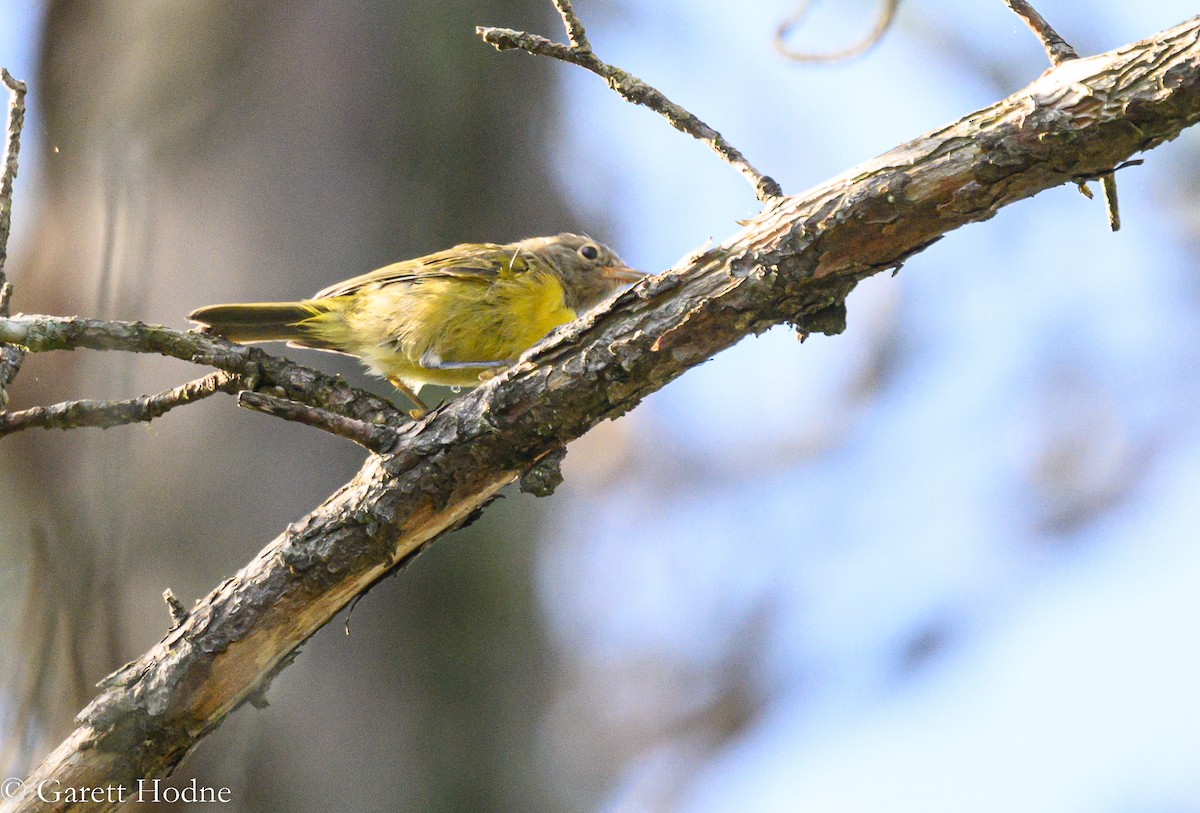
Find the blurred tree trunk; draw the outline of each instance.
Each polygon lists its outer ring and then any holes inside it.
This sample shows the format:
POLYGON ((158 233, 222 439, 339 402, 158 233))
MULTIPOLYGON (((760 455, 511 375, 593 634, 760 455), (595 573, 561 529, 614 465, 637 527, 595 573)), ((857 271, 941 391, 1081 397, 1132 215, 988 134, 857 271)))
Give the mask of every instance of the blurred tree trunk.
MULTIPOLYGON (((406 2, 251 4, 210 0, 93 3, 61 1, 48 4, 40 70, 30 94, 42 117, 34 203, 36 231, 14 260, 17 310, 95 315, 182 325, 185 312, 212 301, 301 296, 343 277, 465 240, 507 240, 574 227, 549 175, 543 146, 556 121, 550 65, 498 58, 472 36, 475 24, 496 22, 545 29, 555 23, 545 2, 406 2)), ((529 499, 516 510, 498 511, 406 572, 401 589, 386 581, 357 609, 349 640, 335 626, 316 638, 273 690, 271 710, 242 712, 184 767, 210 786, 232 785, 244 809, 553 810, 555 805, 532 766, 532 746, 546 664, 526 579, 536 518, 529 499)), ((36 760, 63 735, 97 679, 159 639, 169 621, 158 595, 169 585, 187 605, 231 572, 283 526, 312 507, 356 470, 362 452, 314 432, 237 410, 221 398, 146 427, 11 437, 0 471, 8 516, 27 517, 0 530, 0 546, 28 564, 25 618, 12 651, 29 664, 19 683, 40 688, 30 702, 36 740, 24 757, 36 760), (196 538, 230 541, 229 548, 194 548, 196 538), (28 554, 39 533, 45 550, 28 554)), ((97 359, 78 352, 30 360, 14 393, 14 406, 66 397, 110 397, 151 390, 180 379, 181 364, 143 357, 97 359)), ((354 363, 308 354, 305 360, 364 381, 354 363)))

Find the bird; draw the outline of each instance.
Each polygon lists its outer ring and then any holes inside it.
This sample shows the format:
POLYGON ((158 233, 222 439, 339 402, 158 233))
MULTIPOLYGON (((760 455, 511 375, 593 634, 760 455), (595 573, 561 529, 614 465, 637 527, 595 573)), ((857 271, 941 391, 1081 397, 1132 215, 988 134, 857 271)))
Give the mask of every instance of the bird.
POLYGON ((220 304, 195 309, 186 317, 199 325, 198 330, 239 343, 286 340, 291 346, 331 351, 358 357, 370 372, 384 377, 416 407, 409 414, 417 419, 430 409, 418 396, 424 384, 469 388, 496 374, 556 327, 571 321, 619 288, 642 279, 646 275, 627 266, 612 249, 584 235, 564 233, 506 243, 464 243, 436 253, 401 261, 329 286, 308 300, 220 304))

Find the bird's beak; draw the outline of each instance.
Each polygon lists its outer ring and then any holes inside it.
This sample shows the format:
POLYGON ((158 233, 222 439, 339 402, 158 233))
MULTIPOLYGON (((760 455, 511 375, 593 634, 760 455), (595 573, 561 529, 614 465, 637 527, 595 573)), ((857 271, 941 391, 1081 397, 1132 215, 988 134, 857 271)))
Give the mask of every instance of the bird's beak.
POLYGON ((647 274, 625 266, 608 266, 601 268, 605 278, 618 285, 630 284, 635 283, 647 276, 647 274))

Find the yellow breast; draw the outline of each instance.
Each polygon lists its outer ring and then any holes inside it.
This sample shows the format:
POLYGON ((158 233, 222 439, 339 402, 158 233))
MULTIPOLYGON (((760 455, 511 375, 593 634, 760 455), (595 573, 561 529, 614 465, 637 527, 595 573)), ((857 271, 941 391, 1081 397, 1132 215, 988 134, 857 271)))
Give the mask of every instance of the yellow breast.
POLYGON ((340 315, 338 329, 345 350, 359 356, 378 374, 397 377, 415 389, 427 383, 455 386, 475 386, 484 368, 430 369, 421 365, 422 357, 433 357, 452 363, 511 361, 556 327, 574 319, 577 314, 565 305, 562 285, 553 275, 536 271, 489 280, 442 277, 386 285, 357 293, 340 315))

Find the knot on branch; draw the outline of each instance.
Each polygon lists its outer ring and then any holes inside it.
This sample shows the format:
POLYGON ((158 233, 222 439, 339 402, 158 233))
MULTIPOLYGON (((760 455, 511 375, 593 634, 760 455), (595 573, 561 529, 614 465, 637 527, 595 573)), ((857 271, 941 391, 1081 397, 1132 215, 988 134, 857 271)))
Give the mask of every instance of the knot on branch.
POLYGON ((564 480, 561 470, 561 465, 567 453, 566 446, 558 445, 538 458, 519 478, 519 488, 522 493, 527 493, 537 497, 546 497, 551 495, 564 480))
POLYGON ((801 342, 814 332, 829 336, 838 335, 845 331, 847 326, 847 311, 844 301, 833 303, 825 307, 810 313, 803 314, 794 323, 801 342))

